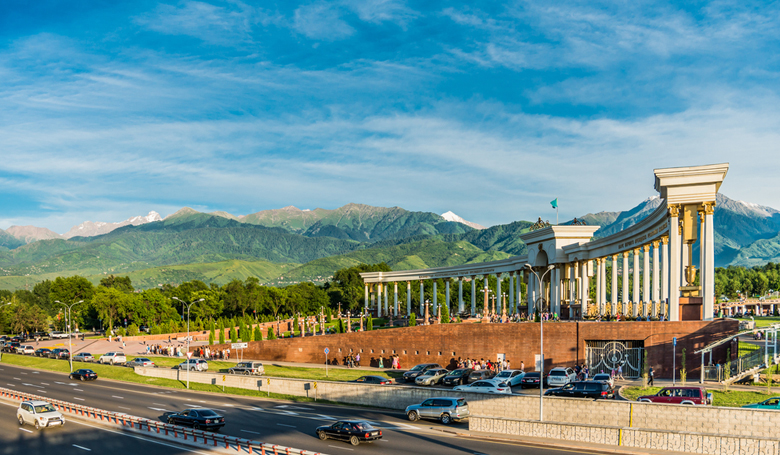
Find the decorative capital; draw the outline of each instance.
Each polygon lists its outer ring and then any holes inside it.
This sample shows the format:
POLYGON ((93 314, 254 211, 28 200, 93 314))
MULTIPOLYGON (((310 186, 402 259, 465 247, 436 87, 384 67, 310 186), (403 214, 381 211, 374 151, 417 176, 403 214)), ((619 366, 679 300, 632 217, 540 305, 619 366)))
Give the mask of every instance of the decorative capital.
POLYGON ((661 240, 664 245, 667 245, 669 242, 669 237, 667 236, 663 236, 662 235, 661 240))
POLYGON ((632 251, 635 256, 640 254, 640 248, 634 248, 632 251))
POLYGON ((620 254, 613 254, 612 256, 612 260, 615 261, 618 259, 619 255, 620 254))
POLYGON ((660 241, 658 240, 654 240, 652 243, 652 245, 654 249, 659 247, 660 241))
POLYGON ((706 202, 702 205, 704 205, 704 211, 706 215, 713 215, 716 204, 715 202, 706 202))
POLYGON ((649 244, 645 244, 644 246, 643 244, 643 250, 645 253, 649 252, 650 246, 649 244))
POLYGON ((679 204, 671 204, 667 207, 669 215, 669 216, 673 217, 677 217, 679 216, 680 206, 679 204))
POLYGON ((628 258, 629 254, 629 251, 624 251, 622 254, 624 258, 628 258))

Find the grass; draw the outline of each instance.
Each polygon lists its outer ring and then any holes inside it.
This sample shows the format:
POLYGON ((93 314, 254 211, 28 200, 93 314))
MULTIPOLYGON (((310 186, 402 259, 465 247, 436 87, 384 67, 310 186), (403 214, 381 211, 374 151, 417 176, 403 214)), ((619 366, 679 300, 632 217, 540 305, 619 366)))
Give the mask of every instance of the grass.
MULTIPOLYGON (((765 391, 743 391, 732 390, 725 392, 719 389, 707 389, 708 392, 713 394, 713 406, 740 407, 744 405, 764 401, 768 397, 765 391)), ((635 401, 639 396, 650 395, 654 394, 661 390, 661 387, 650 387, 646 388, 638 387, 623 387, 620 392, 627 400, 635 401)))
MULTIPOLYGON (((764 317, 760 316, 755 318, 754 317, 756 327, 760 328, 761 327, 765 327, 769 326, 773 324, 780 323, 780 317, 764 317)), ((744 321, 751 321, 751 318, 741 318, 737 320, 744 321)))
POLYGON ((760 346, 754 344, 746 343, 741 343, 743 342, 739 343, 739 354, 738 354, 740 357, 747 354, 760 349, 760 346))

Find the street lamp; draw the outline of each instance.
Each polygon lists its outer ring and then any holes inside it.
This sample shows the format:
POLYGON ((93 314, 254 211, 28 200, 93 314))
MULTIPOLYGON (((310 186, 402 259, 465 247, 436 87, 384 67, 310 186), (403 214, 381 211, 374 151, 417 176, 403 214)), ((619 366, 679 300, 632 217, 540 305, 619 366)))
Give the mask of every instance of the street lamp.
MULTIPOLYGON (((540 422, 543 421, 543 400, 544 378, 544 366, 543 343, 543 318, 540 317, 540 359, 541 363, 540 382, 540 422)), ((536 298, 540 305, 544 300, 542 296, 544 291, 543 284, 543 280, 547 274, 554 268, 554 265, 549 265, 540 279, 539 276, 530 264, 526 263, 525 266, 536 277, 539 284, 539 289, 543 292, 540 292, 540 297, 536 298)), ((540 307, 540 316, 542 312, 540 307)))
POLYGON ((83 300, 78 301, 73 303, 69 305, 61 302, 57 300, 55 302, 63 305, 68 308, 67 319, 68 334, 69 344, 69 358, 70 372, 73 373, 72 356, 71 327, 72 321, 71 312, 71 308, 77 304, 83 303, 83 300))
MULTIPOLYGON (((14 302, 8 302, 6 303, 2 303, 4 304, 0 305, 0 308, 4 308, 4 307, 13 303, 14 302)), ((0 350, 0 362, 2 359, 2 350, 0 350)))
MULTIPOLYGON (((186 305, 187 311, 187 352, 189 355, 190 339, 190 333, 189 329, 190 317, 190 308, 193 304, 204 301, 206 300, 204 298, 188 303, 174 296, 171 298, 180 302, 184 305, 186 305)), ((187 389, 189 389, 189 374, 191 369, 191 365, 187 362, 188 366, 187 371, 187 389)), ((188 361, 190 358, 188 356, 188 361)))

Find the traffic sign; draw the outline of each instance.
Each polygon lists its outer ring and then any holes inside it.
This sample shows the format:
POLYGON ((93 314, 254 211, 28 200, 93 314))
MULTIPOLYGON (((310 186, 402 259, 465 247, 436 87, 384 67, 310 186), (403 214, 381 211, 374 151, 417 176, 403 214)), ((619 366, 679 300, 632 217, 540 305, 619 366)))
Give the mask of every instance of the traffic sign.
POLYGON ((676 346, 677 344, 677 337, 673 337, 673 346, 676 346))
POLYGON ((224 383, 226 380, 226 375, 223 375, 222 379, 224 383))
POLYGON ((324 350, 324 352, 326 355, 329 354, 330 350, 329 352, 329 348, 326 347, 324 350))
POLYGON ((186 354, 188 359, 191 359, 193 353, 190 351, 189 350, 186 354))
POLYGON ((313 384, 314 389, 317 389, 317 383, 316 380, 313 384))
POLYGON ((248 347, 248 343, 232 343, 231 346, 232 349, 243 349, 248 347))

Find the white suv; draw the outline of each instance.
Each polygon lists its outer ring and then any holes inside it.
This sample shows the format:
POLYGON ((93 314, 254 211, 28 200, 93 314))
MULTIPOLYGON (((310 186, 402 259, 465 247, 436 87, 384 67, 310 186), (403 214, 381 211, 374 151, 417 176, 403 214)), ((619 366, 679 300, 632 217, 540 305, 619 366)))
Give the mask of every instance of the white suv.
POLYGON ((64 419, 61 413, 54 408, 51 404, 44 401, 23 401, 17 410, 17 419, 20 425, 24 425, 26 423, 34 425, 37 430, 50 426, 64 425, 64 419))
POLYGON ((178 368, 183 370, 208 371, 208 364, 205 360, 201 359, 188 359, 188 360, 178 365, 178 368))
POLYGON ((119 364, 125 364, 127 360, 125 354, 122 352, 116 351, 118 352, 108 352, 104 354, 99 358, 98 362, 102 364, 109 363, 112 365, 119 364))
POLYGON ((548 387, 561 387, 567 384, 576 380, 576 375, 572 368, 564 367, 557 367, 552 369, 551 369, 547 376, 547 383, 548 387))

